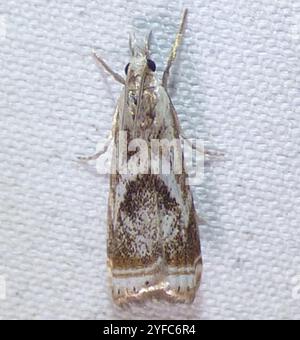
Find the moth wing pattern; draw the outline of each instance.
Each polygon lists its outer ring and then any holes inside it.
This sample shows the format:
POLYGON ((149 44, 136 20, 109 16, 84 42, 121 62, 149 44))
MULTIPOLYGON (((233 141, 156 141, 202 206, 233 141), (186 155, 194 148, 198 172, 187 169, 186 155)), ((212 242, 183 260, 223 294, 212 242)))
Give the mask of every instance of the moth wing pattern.
MULTIPOLYGON (((142 301, 149 298, 163 299, 173 302, 192 302, 200 283, 202 268, 202 262, 197 219, 190 187, 186 183, 187 175, 184 168, 181 174, 171 173, 167 175, 153 174, 124 175, 117 173, 111 174, 108 210, 108 263, 110 274, 113 300, 120 305, 136 301, 142 301)), ((174 118, 177 114, 164 87, 160 86, 155 113, 161 128, 155 133, 151 130, 152 137, 171 139, 178 138, 180 134, 178 126, 174 118)), ((120 130, 125 98, 124 91, 119 101, 114 122, 114 140, 117 145, 120 130)))

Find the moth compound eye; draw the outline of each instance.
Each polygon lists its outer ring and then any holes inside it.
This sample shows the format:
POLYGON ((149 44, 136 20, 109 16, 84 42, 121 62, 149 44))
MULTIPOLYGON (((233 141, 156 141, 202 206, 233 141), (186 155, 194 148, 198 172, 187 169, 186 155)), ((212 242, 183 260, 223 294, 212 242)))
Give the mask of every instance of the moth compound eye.
POLYGON ((128 71, 130 63, 128 63, 125 68, 125 73, 127 76, 128 72, 128 71))
POLYGON ((147 65, 149 69, 153 72, 157 71, 156 70, 156 66, 155 62, 150 59, 147 59, 147 65))

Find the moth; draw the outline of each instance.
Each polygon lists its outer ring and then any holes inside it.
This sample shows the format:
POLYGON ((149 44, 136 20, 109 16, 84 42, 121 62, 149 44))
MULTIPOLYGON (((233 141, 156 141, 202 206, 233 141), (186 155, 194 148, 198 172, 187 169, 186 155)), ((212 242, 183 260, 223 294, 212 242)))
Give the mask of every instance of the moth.
MULTIPOLYGON (((202 271, 202 261, 197 216, 190 188, 186 180, 188 176, 183 164, 181 173, 176 173, 171 170, 168 174, 151 172, 151 166, 146 165, 146 171, 134 173, 123 173, 118 169, 110 174, 110 189, 108 207, 108 227, 107 250, 113 300, 120 305, 142 301, 152 298, 172 302, 192 303, 199 285, 202 271)), ((135 139, 141 140, 150 148, 153 140, 171 140, 184 138, 180 128, 178 116, 167 91, 169 75, 182 39, 188 11, 184 10, 178 33, 170 53, 161 81, 156 77, 156 66, 150 55, 150 34, 143 47, 138 46, 131 38, 129 43, 131 58, 125 69, 125 78, 115 72, 95 53, 95 60, 123 86, 114 115, 113 126, 108 142, 113 142, 117 151, 123 143, 126 147, 135 139), (126 133, 127 141, 120 143, 120 135, 126 133)), ((137 155, 135 149, 126 149, 125 156, 130 161, 137 155)), ((88 159, 97 159, 107 148, 108 143, 104 149, 88 159)), ((115 150, 114 155, 118 163, 120 156, 115 150)), ((171 156, 170 163, 174 162, 171 156)))

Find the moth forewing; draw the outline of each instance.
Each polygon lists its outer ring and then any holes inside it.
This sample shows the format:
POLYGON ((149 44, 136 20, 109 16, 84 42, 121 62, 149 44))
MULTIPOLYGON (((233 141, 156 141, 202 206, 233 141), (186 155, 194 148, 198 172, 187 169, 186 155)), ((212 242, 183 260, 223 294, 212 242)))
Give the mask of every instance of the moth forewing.
MULTIPOLYGON (((177 174, 171 169, 170 173, 146 174, 117 174, 111 176, 111 182, 109 216, 108 254, 111 273, 113 298, 119 305, 133 301, 143 300, 149 297, 163 298, 173 302, 192 302, 199 285, 202 267, 199 236, 195 209, 190 189, 186 184, 186 175, 184 167, 181 174, 177 174)), ((150 148, 152 138, 172 140, 179 134, 172 118, 171 105, 165 106, 159 103, 160 111, 156 109, 155 114, 158 118, 159 126, 150 126, 145 133, 145 137, 150 148)), ((130 159, 133 155, 128 151, 127 157, 130 159)))

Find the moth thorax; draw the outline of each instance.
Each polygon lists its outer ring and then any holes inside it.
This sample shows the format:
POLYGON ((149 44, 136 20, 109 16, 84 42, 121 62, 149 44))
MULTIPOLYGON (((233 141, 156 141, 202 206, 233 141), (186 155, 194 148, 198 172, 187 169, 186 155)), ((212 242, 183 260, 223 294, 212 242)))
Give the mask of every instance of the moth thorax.
POLYGON ((133 91, 129 91, 128 96, 128 105, 129 113, 136 124, 136 127, 143 130, 150 128, 154 122, 156 116, 155 109, 157 101, 157 95, 153 89, 146 89, 141 94, 141 98, 139 98, 139 92, 133 91))

